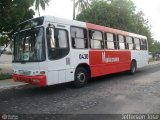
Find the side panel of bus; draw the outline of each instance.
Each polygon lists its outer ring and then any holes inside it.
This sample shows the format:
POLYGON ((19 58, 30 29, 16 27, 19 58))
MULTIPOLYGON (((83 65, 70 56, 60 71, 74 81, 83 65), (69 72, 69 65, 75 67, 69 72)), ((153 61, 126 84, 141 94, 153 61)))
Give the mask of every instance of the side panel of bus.
POLYGON ((90 57, 89 63, 91 67, 91 76, 93 77, 102 76, 100 75, 105 75, 118 72, 126 71, 130 69, 131 59, 131 55, 130 51, 125 51, 125 50, 120 51, 116 50, 106 50, 102 51, 104 50, 98 51, 94 50, 90 50, 89 53, 89 59, 90 57))
POLYGON ((146 66, 147 64, 148 66, 149 58, 148 51, 147 50, 143 50, 141 51, 142 61, 142 67, 146 66))
POLYGON ((143 53, 139 50, 131 50, 131 59, 134 60, 132 59, 136 60, 137 66, 137 68, 141 68, 143 63, 142 64, 143 59, 141 53, 143 53))

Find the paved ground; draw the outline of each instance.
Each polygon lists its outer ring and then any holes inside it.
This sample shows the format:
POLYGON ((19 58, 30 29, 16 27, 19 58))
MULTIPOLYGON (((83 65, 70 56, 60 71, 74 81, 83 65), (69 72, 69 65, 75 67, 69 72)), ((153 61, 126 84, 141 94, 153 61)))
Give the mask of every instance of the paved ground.
POLYGON ((71 88, 69 84, 58 85, 54 86, 46 87, 42 88, 28 85, 18 87, 10 89, 0 90, 0 113, 23 113, 27 114, 32 113, 32 114, 36 113, 40 114, 47 113, 57 114, 60 113, 67 114, 65 113, 77 114, 82 113, 88 114, 123 113, 160 113, 160 79, 159 75, 160 71, 160 64, 155 65, 151 65, 143 69, 138 71, 136 75, 129 75, 125 73, 117 74, 112 75, 94 79, 94 80, 90 81, 86 87, 79 89, 75 89, 71 88))
POLYGON ((20 86, 22 85, 26 85, 26 83, 19 82, 15 82, 11 79, 7 79, 9 80, 0 80, 0 90, 3 89, 7 89, 20 86))

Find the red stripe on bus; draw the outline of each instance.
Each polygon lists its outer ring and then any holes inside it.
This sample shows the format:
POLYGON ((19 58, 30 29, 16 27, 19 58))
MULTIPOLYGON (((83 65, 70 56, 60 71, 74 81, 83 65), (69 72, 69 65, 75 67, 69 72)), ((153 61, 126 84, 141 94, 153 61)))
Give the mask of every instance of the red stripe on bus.
POLYGON ((114 50, 105 50, 107 51, 101 50, 89 50, 89 64, 91 68, 91 77, 97 77, 103 75, 105 75, 118 72, 126 71, 130 69, 131 59, 131 53, 130 51, 120 50, 122 51, 114 50))
POLYGON ((126 36, 130 34, 128 32, 115 29, 107 27, 102 26, 89 23, 86 23, 87 28, 89 29, 93 29, 101 31, 113 33, 118 34, 125 35, 126 36))

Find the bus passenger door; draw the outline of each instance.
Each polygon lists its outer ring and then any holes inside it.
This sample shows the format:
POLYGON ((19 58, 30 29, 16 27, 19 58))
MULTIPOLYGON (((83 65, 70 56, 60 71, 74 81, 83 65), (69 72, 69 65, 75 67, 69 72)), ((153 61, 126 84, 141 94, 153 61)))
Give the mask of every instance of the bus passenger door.
POLYGON ((55 28, 52 28, 48 27, 46 33, 47 31, 47 37, 48 55, 48 76, 47 81, 48 79, 48 85, 56 84, 61 83, 67 82, 66 81, 66 73, 70 68, 70 55, 68 31, 69 27, 68 27, 65 25, 61 25, 54 24, 55 28))

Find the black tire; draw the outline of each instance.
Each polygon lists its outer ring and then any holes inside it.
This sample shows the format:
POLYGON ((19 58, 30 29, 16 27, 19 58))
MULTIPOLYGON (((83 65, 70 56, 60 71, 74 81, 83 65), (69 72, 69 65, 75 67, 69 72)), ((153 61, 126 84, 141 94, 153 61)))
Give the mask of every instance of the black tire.
POLYGON ((137 69, 137 65, 136 61, 132 61, 131 64, 130 70, 130 74, 132 74, 132 75, 136 73, 137 69))
POLYGON ((73 84, 75 88, 80 88, 86 85, 88 81, 88 74, 87 70, 82 67, 78 67, 75 72, 75 78, 73 84))

